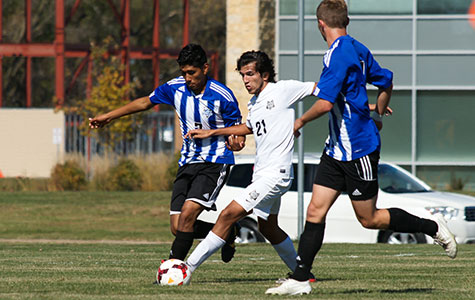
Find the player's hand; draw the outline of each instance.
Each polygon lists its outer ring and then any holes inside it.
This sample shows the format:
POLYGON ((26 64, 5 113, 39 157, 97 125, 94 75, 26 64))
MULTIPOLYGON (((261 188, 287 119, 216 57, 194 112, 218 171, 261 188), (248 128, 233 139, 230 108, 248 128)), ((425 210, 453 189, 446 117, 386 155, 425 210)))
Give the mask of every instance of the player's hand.
POLYGON ((211 136, 211 134, 210 130, 196 129, 192 130, 191 130, 186 134, 184 138, 187 139, 191 138, 192 139, 199 138, 197 139, 202 139, 207 138, 211 136))
POLYGON ((103 114, 94 118, 89 118, 89 126, 91 129, 95 129, 104 127, 106 125, 111 122, 111 119, 105 116, 107 115, 103 114))
POLYGON ((295 120, 294 125, 294 134, 295 138, 298 138, 301 134, 299 130, 306 124, 299 118, 295 120))
MULTIPOLYGON (((393 111, 391 107, 388 106, 386 109, 385 113, 383 114, 386 116, 392 115, 393 111)), ((369 107, 370 111, 375 111, 376 107, 376 104, 369 104, 369 107)))
POLYGON ((226 142, 226 148, 232 151, 238 151, 242 150, 245 146, 245 140, 246 140, 245 136, 241 136, 232 135, 228 136, 228 140, 226 142))

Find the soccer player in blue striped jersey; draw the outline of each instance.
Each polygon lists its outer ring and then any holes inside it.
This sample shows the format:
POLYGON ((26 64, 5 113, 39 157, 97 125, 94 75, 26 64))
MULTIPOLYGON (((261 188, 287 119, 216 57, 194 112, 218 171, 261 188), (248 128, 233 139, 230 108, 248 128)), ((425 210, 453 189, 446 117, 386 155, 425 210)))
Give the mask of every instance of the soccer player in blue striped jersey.
MULTIPOLYGON (((233 151, 242 150, 245 140, 243 136, 222 136, 199 140, 183 139, 178 172, 174 183, 170 208, 170 225, 172 233, 176 236, 171 248, 170 257, 184 260, 192 245, 194 238, 204 238, 214 225, 197 219, 202 210, 216 210, 215 201, 229 173, 230 165, 234 164, 233 151)), ((206 53, 200 45, 194 44, 189 44, 180 51, 177 61, 182 75, 159 86, 147 97, 141 97, 117 109, 90 119, 90 128, 100 128, 112 121, 123 116, 147 110, 158 104, 168 104, 174 108, 179 119, 182 138, 192 129, 215 129, 227 127, 241 123, 241 115, 236 98, 231 90, 221 83, 207 76, 209 68, 206 53)), ((222 250, 222 258, 224 262, 229 262, 235 253, 234 240, 237 228, 234 228, 222 250)))
POLYGON ((436 216, 434 220, 420 218, 398 208, 380 209, 376 208, 378 192, 378 166, 381 143, 378 129, 382 128, 382 117, 385 113, 392 93, 392 72, 379 66, 369 50, 362 44, 347 34, 346 28, 349 23, 347 6, 344 0, 322 0, 317 9, 318 29, 330 48, 323 57, 324 67, 315 94, 319 98, 311 108, 294 122, 295 133, 308 122, 328 113, 329 117, 329 134, 314 182, 311 201, 308 207, 305 227, 299 241, 297 266, 290 278, 277 287, 268 289, 265 294, 291 295, 308 294, 312 289, 309 283, 310 271, 315 257, 322 245, 326 215, 341 192, 347 192, 351 200, 357 219, 365 228, 387 230, 410 233, 421 232, 433 237, 435 242, 441 245, 449 257, 455 258, 457 251, 456 243, 442 216, 436 216), (367 82, 379 88, 375 110, 371 118, 366 88, 367 82))

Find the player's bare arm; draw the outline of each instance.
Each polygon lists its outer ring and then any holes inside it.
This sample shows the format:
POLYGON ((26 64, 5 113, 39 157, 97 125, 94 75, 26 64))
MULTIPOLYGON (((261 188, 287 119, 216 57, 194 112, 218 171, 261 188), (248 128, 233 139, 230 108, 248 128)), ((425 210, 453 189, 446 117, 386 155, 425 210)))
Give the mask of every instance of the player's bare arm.
POLYGON ((224 128, 215 129, 211 130, 195 129, 188 132, 185 136, 185 138, 197 138, 202 139, 207 138, 213 136, 218 136, 223 135, 228 136, 235 135, 240 136, 244 136, 248 134, 252 134, 252 130, 249 128, 244 124, 239 124, 241 125, 236 125, 224 128))
MULTIPOLYGON (((388 106, 386 109, 385 114, 383 115, 388 116, 393 114, 393 110, 392 108, 388 106)), ((371 104, 367 105, 369 106, 370 111, 375 111, 376 107, 376 104, 371 104)))
POLYGON ((99 128, 103 127, 115 119, 119 118, 123 116, 131 114, 149 109, 155 105, 150 101, 148 96, 139 98, 121 107, 104 114, 97 116, 93 118, 89 118, 89 127, 93 129, 99 128))
MULTIPOLYGON (((379 91, 376 105, 375 110, 379 115, 383 115, 387 113, 388 109, 388 107, 392 93, 393 85, 391 85, 387 88, 380 88, 379 91)), ((392 109, 391 112, 392 114, 392 109)))
POLYGON ((323 115, 329 112, 333 107, 333 103, 323 99, 319 99, 313 104, 311 108, 304 113, 301 117, 295 120, 294 125, 294 134, 297 138, 300 135, 299 130, 307 123, 313 120, 318 118, 323 115))
POLYGON ((378 93, 377 102, 375 106, 374 111, 371 116, 377 127, 379 131, 381 131, 383 126, 382 120, 382 116, 387 115, 390 110, 390 114, 392 114, 392 110, 390 109, 388 105, 391 97, 392 91, 393 86, 392 85, 387 88, 380 88, 378 93))

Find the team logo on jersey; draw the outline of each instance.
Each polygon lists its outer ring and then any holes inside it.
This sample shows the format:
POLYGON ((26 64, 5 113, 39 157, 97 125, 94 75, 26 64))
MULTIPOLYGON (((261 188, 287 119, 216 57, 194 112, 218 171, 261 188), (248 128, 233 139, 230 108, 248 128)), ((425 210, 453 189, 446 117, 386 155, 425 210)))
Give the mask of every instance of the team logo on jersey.
POLYGON ((258 198, 259 194, 259 192, 258 194, 255 190, 251 192, 250 191, 249 195, 252 200, 256 200, 258 198))
POLYGON ((267 104, 266 108, 269 110, 270 110, 275 107, 274 101, 272 100, 271 100, 267 102, 267 104))
POLYGON ((208 118, 209 118, 213 115, 213 111, 210 108, 206 107, 205 107, 203 111, 203 114, 208 118))

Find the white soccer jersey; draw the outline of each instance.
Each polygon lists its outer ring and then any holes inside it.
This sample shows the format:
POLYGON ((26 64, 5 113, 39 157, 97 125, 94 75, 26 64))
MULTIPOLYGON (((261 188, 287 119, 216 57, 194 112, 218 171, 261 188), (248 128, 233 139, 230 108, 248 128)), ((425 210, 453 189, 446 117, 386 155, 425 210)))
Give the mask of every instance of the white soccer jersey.
POLYGON ((293 177, 292 168, 292 157, 294 146, 294 138, 293 131, 295 118, 294 103, 303 98, 312 94, 314 89, 315 82, 303 82, 292 80, 283 80, 276 83, 268 83, 264 89, 257 97, 255 96, 249 101, 248 106, 249 111, 246 124, 253 132, 256 144, 256 154, 254 170, 254 176, 266 174, 272 174, 280 173, 284 176, 293 177))

